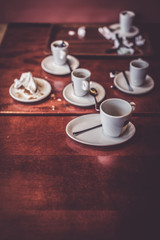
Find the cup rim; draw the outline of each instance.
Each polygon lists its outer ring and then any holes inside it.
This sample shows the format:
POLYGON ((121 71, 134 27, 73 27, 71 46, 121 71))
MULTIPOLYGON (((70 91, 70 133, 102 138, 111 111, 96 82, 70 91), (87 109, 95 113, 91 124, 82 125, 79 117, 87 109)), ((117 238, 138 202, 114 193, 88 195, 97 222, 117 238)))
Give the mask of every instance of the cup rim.
POLYGON ((77 78, 80 79, 78 78, 83 79, 90 77, 91 75, 91 74, 90 70, 89 70, 85 68, 78 68, 74 70, 71 72, 71 75, 75 78, 77 78), (79 72, 84 73, 85 71, 86 75, 87 76, 82 77, 78 77, 74 75, 75 72, 79 72))
POLYGON ((132 113, 132 108, 131 104, 127 101, 123 99, 119 98, 111 98, 104 100, 100 105, 100 112, 103 112, 103 114, 108 116, 109 117, 119 119, 117 118, 122 118, 128 116, 132 113), (103 104, 107 103, 105 102, 110 102, 111 101, 119 101, 123 102, 129 106, 130 107, 130 111, 128 113, 118 116, 111 115, 105 112, 104 111, 102 108, 103 104))
POLYGON ((140 70, 145 69, 149 67, 149 63, 146 61, 142 59, 135 59, 130 62, 130 67, 135 68, 133 69, 140 70), (142 62, 143 64, 144 65, 146 66, 138 67, 134 66, 133 63, 136 62, 142 62))
POLYGON ((123 13, 126 12, 131 14, 131 17, 135 17, 135 12, 134 12, 130 10, 124 10, 120 12, 120 15, 124 16, 123 13))
POLYGON ((51 47, 54 47, 54 44, 57 42, 63 42, 61 41, 65 42, 66 46, 60 48, 66 49, 65 48, 69 47, 69 43, 67 41, 63 40, 56 40, 51 43, 51 47))

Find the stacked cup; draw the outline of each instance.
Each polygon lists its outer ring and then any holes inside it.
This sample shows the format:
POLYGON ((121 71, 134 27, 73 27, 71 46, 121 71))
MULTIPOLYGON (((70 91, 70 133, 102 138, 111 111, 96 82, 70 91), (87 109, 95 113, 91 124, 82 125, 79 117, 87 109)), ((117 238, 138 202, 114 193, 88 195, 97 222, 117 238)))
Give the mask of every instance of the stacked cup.
POLYGON ((60 65, 64 65, 66 63, 67 59, 69 45, 68 42, 61 40, 57 40, 51 43, 51 51, 53 55, 53 59, 55 64, 60 65))
POLYGON ((119 19, 121 32, 123 33, 127 33, 131 31, 133 25, 133 21, 135 16, 135 13, 132 11, 127 11, 129 10, 120 12, 119 19))

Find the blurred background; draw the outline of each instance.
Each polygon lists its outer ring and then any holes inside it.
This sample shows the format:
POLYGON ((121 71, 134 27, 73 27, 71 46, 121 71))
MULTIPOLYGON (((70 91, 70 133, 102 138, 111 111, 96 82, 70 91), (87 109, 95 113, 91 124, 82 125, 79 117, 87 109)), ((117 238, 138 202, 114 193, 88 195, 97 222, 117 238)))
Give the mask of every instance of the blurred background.
POLYGON ((131 10, 135 11, 136 15, 136 21, 142 23, 146 22, 155 23, 160 23, 160 0, 0 0, 0 23, 19 22, 50 23, 81 22, 115 22, 119 20, 119 12, 122 10, 131 10))

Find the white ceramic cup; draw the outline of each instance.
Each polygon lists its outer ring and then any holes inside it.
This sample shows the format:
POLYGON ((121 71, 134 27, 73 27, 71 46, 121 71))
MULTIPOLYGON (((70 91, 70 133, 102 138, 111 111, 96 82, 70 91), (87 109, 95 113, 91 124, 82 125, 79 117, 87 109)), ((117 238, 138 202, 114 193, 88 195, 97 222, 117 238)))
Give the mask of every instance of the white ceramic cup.
POLYGON ((126 101, 122 99, 116 98, 111 98, 102 102, 100 106, 100 115, 102 126, 103 131, 104 135, 114 137, 118 137, 120 136, 122 132, 124 132, 127 127, 129 121, 135 108, 135 103, 129 103, 126 101))
POLYGON ((131 28, 133 24, 134 16, 135 18, 135 13, 131 11, 127 11, 129 10, 120 12, 119 18, 120 24, 120 28, 122 33, 126 33, 131 31, 131 28))
POLYGON ((67 59, 69 45, 68 42, 61 40, 57 40, 51 43, 51 51, 53 55, 53 57, 55 64, 60 65, 64 65, 66 63, 67 59))
POLYGON ((75 95, 79 97, 81 97, 85 96, 88 92, 90 88, 90 80, 91 72, 88 70, 83 68, 80 68, 73 70, 71 74, 71 78, 73 86, 74 92, 75 95))
POLYGON ((130 84, 133 86, 137 86, 135 87, 142 86, 144 84, 148 70, 149 66, 149 63, 148 62, 141 59, 135 59, 137 60, 132 60, 130 63, 130 84))

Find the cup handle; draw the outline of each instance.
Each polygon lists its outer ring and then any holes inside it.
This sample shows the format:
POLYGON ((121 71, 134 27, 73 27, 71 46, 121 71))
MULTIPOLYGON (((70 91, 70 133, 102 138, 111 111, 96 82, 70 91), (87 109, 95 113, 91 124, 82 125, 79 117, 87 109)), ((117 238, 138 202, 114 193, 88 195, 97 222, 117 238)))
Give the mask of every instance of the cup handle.
POLYGON ((89 81, 83 80, 82 85, 82 89, 86 91, 87 90, 89 90, 89 81))
POLYGON ((136 105, 134 102, 130 102, 130 104, 132 108, 132 113, 135 109, 136 107, 136 105))
POLYGON ((60 52, 60 59, 63 60, 66 56, 66 52, 62 50, 60 52))
MULTIPOLYGON (((130 102, 130 104, 132 108, 132 112, 135 110, 136 106, 137 105, 133 102, 130 102)), ((123 127, 127 126, 128 122, 129 124, 129 119, 128 119, 124 122, 123 127)))

